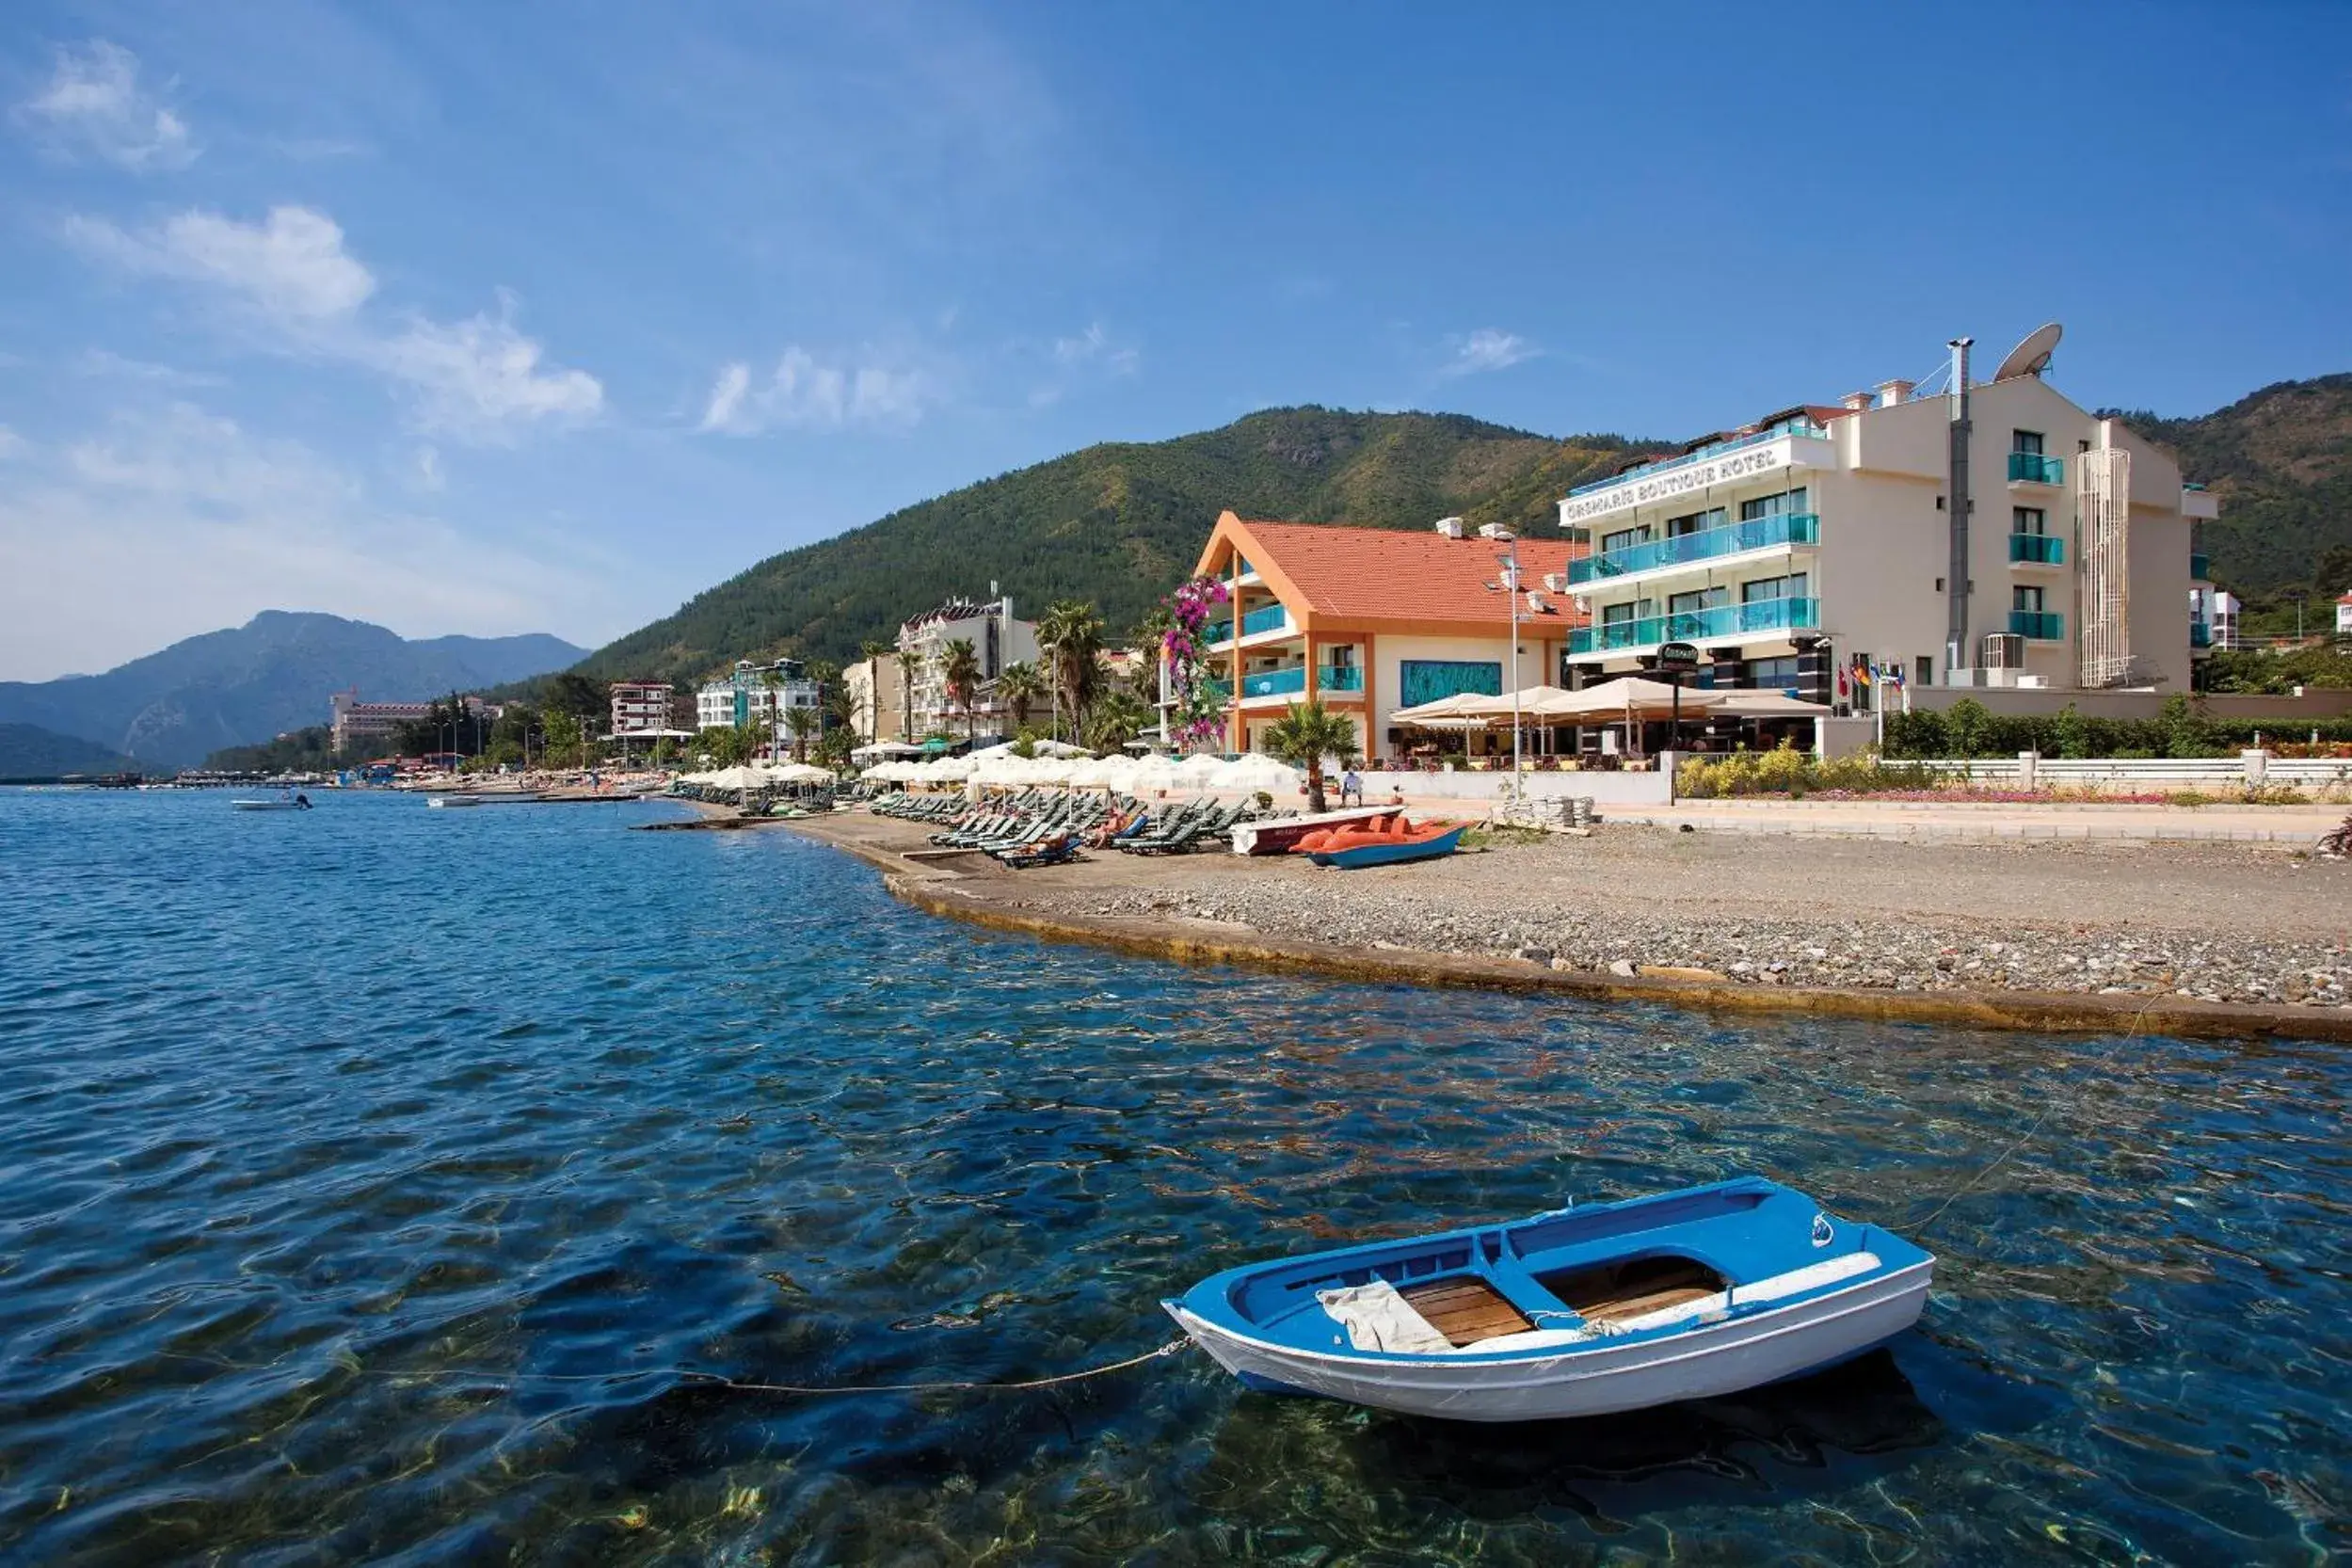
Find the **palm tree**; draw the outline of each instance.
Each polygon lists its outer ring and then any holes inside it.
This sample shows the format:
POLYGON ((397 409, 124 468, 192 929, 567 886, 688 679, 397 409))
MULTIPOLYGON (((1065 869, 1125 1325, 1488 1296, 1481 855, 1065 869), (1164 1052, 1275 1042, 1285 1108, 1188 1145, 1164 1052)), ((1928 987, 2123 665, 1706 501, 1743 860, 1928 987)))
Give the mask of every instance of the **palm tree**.
POLYGON ((1304 769, 1306 774, 1309 813, 1322 813, 1326 808, 1322 762, 1328 754, 1345 760, 1352 755, 1356 741, 1352 723, 1327 711, 1320 702, 1288 705, 1285 716, 1269 726, 1262 736, 1266 752, 1277 760, 1304 769))
POLYGON ((869 699, 872 704, 869 733, 865 738, 869 744, 879 743, 879 706, 878 684, 880 677, 880 665, 878 662, 888 649, 888 645, 874 639, 865 639, 860 646, 860 659, 867 665, 869 699))
POLYGON ((940 655, 941 673, 951 701, 965 710, 968 743, 976 737, 975 708, 981 667, 974 644, 968 638, 957 638, 947 642, 940 655))
POLYGON ((785 710, 785 721, 792 741, 795 762, 805 762, 807 759, 807 747, 809 735, 819 728, 817 712, 811 708, 795 705, 785 710))
POLYGON ((1074 732, 1088 699, 1092 696, 1098 680, 1098 658, 1103 647, 1104 621, 1091 602, 1066 600, 1051 605, 1038 624, 1037 637, 1041 649, 1048 653, 1055 695, 1055 733, 1060 738, 1062 713, 1066 706, 1074 732))
POLYGON ((911 699, 913 680, 922 666, 923 657, 918 650, 901 649, 896 656, 902 678, 902 739, 911 743, 912 735, 912 712, 911 699))
POLYGON ((1020 661, 1007 664, 998 678, 996 691, 1007 707, 1016 731, 1027 728, 1031 709, 1037 698, 1046 695, 1048 688, 1045 676, 1030 662, 1020 661))
POLYGON ((1166 634, 1176 627, 1175 616, 1164 603, 1156 603, 1145 612, 1128 636, 1128 645, 1135 659, 1128 683, 1139 698, 1147 706, 1157 705, 1160 696, 1160 674, 1166 634))
MULTIPOLYGON (((775 719, 779 709, 780 694, 785 683, 782 671, 772 664, 761 671, 761 681, 767 696, 766 711, 770 719, 770 732, 772 740, 779 734, 775 719)), ((777 760, 772 749, 770 761, 777 760)))
POLYGON ((1098 696, 1088 712, 1083 733, 1085 745, 1094 750, 1107 753, 1119 749, 1153 722, 1153 711, 1124 687, 1114 687, 1098 696))

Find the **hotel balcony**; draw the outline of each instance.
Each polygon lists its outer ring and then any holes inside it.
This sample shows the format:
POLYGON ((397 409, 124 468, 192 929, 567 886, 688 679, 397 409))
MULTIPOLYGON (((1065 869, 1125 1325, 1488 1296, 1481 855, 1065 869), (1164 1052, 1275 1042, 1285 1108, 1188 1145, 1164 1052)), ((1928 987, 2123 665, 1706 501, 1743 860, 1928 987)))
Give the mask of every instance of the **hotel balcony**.
POLYGON ((2058 612, 2013 611, 2008 615, 2008 632, 2029 640, 2058 641, 2064 638, 2064 616, 2058 612))
POLYGON ((1574 488, 1560 504, 1560 520, 1563 528, 1581 527, 1624 511, 1672 502, 1720 485, 1746 481, 1790 469, 1823 466, 1832 461, 1833 439, 1825 429, 1808 425, 1782 427, 1737 437, 1574 488))
POLYGON ((2195 582, 2210 582, 2210 568, 2208 555, 2202 552, 2192 552, 2189 558, 2191 579, 2195 582))
POLYGON ((1667 642, 1685 641, 1724 644, 1784 639, 1791 632, 1818 629, 1820 622, 1819 600, 1811 597, 1770 600, 1602 623, 1572 632, 1569 651, 1574 656, 1647 652, 1667 642))
MULTIPOLYGON (((1291 701, 1304 698, 1306 667, 1304 664, 1242 675, 1240 685, 1243 705, 1263 701, 1291 701)), ((1364 670, 1359 666, 1320 666, 1315 674, 1318 696, 1362 693, 1364 670)))
POLYGON ((1569 577, 1572 585, 1662 573, 1688 566, 1712 563, 1731 557, 1819 544, 1819 520, 1816 513, 1776 515, 1644 542, 1590 556, 1571 563, 1569 577))
MULTIPOLYGON (((1260 635, 1288 630, 1289 626, 1286 608, 1278 602, 1244 614, 1240 618, 1240 639, 1244 642, 1260 635)), ((1208 647, 1214 648, 1234 643, 1234 622, 1227 619, 1206 623, 1203 633, 1208 647)))
POLYGON ((2008 458, 2008 478, 2010 483, 2059 487, 2065 485, 2063 459, 2038 454, 2012 451, 2008 458))
POLYGON ((2213 645, 2212 625, 2208 620, 2197 619, 2190 622, 2190 643, 2193 649, 2210 648, 2213 645))
POLYGON ((2013 566, 2061 567, 2065 561, 2065 542, 2060 536, 2013 532, 2008 538, 2008 559, 2013 566))

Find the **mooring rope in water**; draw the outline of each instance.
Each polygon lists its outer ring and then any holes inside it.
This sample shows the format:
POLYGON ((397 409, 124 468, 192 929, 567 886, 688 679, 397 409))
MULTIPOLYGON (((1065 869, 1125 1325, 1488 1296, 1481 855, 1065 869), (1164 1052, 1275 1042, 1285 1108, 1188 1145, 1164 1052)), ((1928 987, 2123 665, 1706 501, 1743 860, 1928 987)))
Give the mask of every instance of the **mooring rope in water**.
MULTIPOLYGON (((2087 1079, 2072 1100, 2052 1099, 2022 1133, 2000 1150, 1993 1159, 1946 1196, 1925 1219, 1911 1229, 1921 1236, 1962 1197, 1978 1187, 2030 1142, 2061 1108, 2071 1109, 2088 1097, 2091 1088, 2087 1079)), ((2102 1065, 2138 1037, 2150 1008, 2158 1000, 2162 993, 2152 993, 2139 1006, 2126 1033, 2094 1057, 2090 1065, 2102 1065)))
MULTIPOLYGON (((518 1385, 532 1384, 612 1383, 667 1376, 698 1385, 722 1387, 738 1392, 761 1392, 814 1397, 938 1392, 1018 1392, 1068 1384, 1119 1372, 1179 1352, 1192 1345, 1190 1337, 1180 1336, 1154 1350, 1119 1361, 1046 1378, 998 1382, 965 1380, 869 1384, 798 1385, 741 1381, 718 1373, 671 1367, 597 1373, 558 1374, 463 1368, 408 1369, 366 1368, 340 1361, 337 1367, 352 1375, 395 1381, 467 1380, 518 1385)), ((265 1372, 279 1369, 275 1365, 238 1362, 185 1352, 163 1352, 164 1356, 233 1369, 265 1372)))

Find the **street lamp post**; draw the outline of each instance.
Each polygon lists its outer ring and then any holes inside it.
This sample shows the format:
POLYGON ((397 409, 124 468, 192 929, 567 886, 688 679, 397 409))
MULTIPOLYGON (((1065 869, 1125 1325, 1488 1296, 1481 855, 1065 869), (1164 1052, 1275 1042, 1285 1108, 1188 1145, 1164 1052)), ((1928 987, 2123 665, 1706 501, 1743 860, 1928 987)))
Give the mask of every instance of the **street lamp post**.
POLYGON ((1512 690, 1512 798, 1524 796, 1524 751, 1519 671, 1520 568, 1515 535, 1498 527, 1490 536, 1509 547, 1497 560, 1503 566, 1500 586, 1508 598, 1510 632, 1510 682, 1512 690))

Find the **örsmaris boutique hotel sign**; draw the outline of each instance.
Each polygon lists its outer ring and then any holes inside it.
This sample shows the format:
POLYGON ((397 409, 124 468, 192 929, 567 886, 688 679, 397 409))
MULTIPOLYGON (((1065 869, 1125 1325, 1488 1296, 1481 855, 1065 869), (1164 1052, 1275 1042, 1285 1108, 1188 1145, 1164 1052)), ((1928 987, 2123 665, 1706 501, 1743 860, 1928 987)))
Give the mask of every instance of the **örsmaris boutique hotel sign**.
POLYGON ((1561 525, 1574 526, 1604 515, 1673 498, 1786 466, 1792 461, 1788 441, 1771 442, 1619 484, 1594 493, 1565 499, 1560 505, 1561 525))

